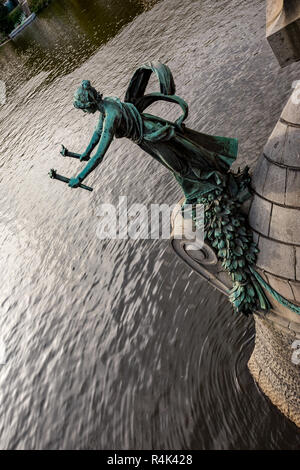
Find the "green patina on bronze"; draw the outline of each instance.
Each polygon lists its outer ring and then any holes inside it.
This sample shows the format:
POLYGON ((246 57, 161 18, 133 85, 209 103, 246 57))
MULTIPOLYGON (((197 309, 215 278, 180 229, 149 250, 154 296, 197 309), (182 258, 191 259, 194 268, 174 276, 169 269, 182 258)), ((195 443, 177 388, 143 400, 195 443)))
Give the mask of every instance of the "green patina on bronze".
POLYGON ((268 311, 271 306, 255 276, 251 273, 250 268, 255 266, 258 250, 257 246, 253 239, 252 232, 248 225, 247 220, 241 209, 242 204, 251 196, 249 191, 250 179, 248 172, 248 166, 243 171, 236 174, 230 172, 218 181, 220 188, 198 198, 196 202, 205 205, 205 237, 208 244, 215 250, 224 270, 228 272, 231 277, 233 285, 229 298, 235 310, 246 315, 250 314, 257 309, 268 311))
POLYGON ((150 63, 142 66, 133 75, 123 102, 116 98, 105 98, 92 87, 89 81, 84 81, 75 94, 74 106, 88 113, 100 112, 100 119, 90 142, 84 153, 80 155, 69 151, 63 146, 62 155, 89 161, 76 178, 69 179, 69 186, 73 188, 79 187, 84 179, 101 163, 114 137, 119 138, 126 137, 134 141, 137 145, 172 172, 182 189, 185 196, 185 204, 205 204, 206 238, 217 254, 225 270, 231 275, 233 283, 230 299, 236 311, 248 314, 257 309, 269 310, 270 305, 259 283, 248 268, 255 265, 258 250, 253 240, 251 231, 248 227, 246 218, 241 211, 241 204, 250 197, 249 185, 250 179, 247 168, 242 172, 235 174, 229 171, 237 156, 239 142, 235 139, 204 134, 185 127, 184 122, 188 115, 188 105, 184 100, 175 94, 175 83, 171 72, 167 65, 150 63), (182 115, 174 122, 146 113, 145 109, 158 100, 178 104, 182 110, 182 115), (152 72, 157 76, 161 92, 145 94, 146 89, 152 72), (94 156, 90 158, 92 151, 99 145, 94 156))

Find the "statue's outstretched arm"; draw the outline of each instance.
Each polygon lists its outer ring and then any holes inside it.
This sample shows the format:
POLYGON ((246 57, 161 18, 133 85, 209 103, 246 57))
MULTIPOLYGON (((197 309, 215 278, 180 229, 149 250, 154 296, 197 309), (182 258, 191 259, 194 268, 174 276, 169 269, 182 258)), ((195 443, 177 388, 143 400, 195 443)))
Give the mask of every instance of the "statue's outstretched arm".
POLYGON ((113 110, 106 114, 103 124, 103 128, 99 145, 95 155, 94 156, 76 178, 70 180, 69 186, 74 187, 78 186, 78 183, 82 182, 101 162, 112 141, 114 137, 115 131, 115 127, 118 117, 117 113, 113 110))
POLYGON ((82 155, 81 154, 80 161, 81 161, 85 159, 90 156, 95 147, 97 146, 101 138, 102 131, 103 127, 103 119, 102 115, 101 115, 98 123, 88 146, 82 155))
POLYGON ((103 116, 101 115, 92 137, 88 146, 85 151, 81 154, 76 153, 69 151, 63 144, 62 146, 61 155, 65 157, 70 157, 78 159, 81 161, 85 160, 89 160, 92 152, 99 142, 101 136, 103 124, 103 116))

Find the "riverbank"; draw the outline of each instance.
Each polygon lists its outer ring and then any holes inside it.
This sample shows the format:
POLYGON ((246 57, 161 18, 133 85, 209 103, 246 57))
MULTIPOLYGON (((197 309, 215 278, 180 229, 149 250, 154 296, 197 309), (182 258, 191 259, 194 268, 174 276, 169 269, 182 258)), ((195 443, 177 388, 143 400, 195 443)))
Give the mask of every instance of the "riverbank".
POLYGON ((31 11, 35 13, 38 13, 44 9, 50 4, 52 0, 28 0, 28 4, 31 11))
POLYGON ((12 39, 15 37, 28 26, 35 20, 36 16, 36 14, 34 13, 30 13, 32 14, 28 17, 19 25, 9 33, 9 38, 12 39))
MULTIPOLYGON (((7 17, 7 21, 11 24, 11 30, 7 36, 2 36, 2 41, 0 32, 0 47, 10 41, 13 37, 10 37, 11 33, 15 30, 20 26, 25 25, 22 29, 32 22, 28 21, 24 18, 25 16, 22 9, 19 4, 15 9, 8 13, 7 17)), ((28 6, 32 14, 37 14, 43 10, 48 7, 52 0, 28 0, 28 6)), ((31 17, 34 18, 34 16, 31 17)))

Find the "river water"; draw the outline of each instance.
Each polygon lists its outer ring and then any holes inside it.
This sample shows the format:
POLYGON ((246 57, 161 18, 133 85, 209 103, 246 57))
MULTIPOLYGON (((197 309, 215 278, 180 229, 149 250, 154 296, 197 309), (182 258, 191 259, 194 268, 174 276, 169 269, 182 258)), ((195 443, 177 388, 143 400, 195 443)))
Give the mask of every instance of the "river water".
MULTIPOLYGON (((300 78, 299 64, 281 70, 265 39, 265 0, 184 0, 163 0, 148 10, 149 2, 122 0, 55 0, 20 37, 0 48, 0 79, 7 81, 7 104, 0 108, 1 285, 0 300, 0 333, 6 345, 6 364, 0 367, 0 448, 5 449, 294 449, 300 446, 300 437, 296 427, 286 419, 257 388, 247 368, 254 342, 254 320, 234 315, 227 300, 193 273, 175 257, 166 240, 140 240, 102 241, 97 238, 99 204, 104 202, 117 204, 120 196, 128 196, 128 203, 174 203, 182 197, 171 175, 132 143, 123 139, 114 142, 103 163, 87 180, 95 191, 70 190, 67 186, 49 179, 46 174, 52 166, 67 175, 74 176, 82 165, 75 160, 60 158, 60 143, 79 153, 85 148, 95 124, 95 116, 87 116, 72 107, 72 94, 82 79, 90 79, 103 94, 123 97, 130 78, 136 67, 149 60, 159 59, 171 66, 177 85, 177 93, 190 103, 189 126, 212 134, 234 136, 240 139, 239 165, 255 162, 282 109, 294 79, 300 78)), ((169 116, 172 120, 177 113, 170 107, 169 116)), ((162 106, 157 112, 166 113, 168 109, 162 106)))

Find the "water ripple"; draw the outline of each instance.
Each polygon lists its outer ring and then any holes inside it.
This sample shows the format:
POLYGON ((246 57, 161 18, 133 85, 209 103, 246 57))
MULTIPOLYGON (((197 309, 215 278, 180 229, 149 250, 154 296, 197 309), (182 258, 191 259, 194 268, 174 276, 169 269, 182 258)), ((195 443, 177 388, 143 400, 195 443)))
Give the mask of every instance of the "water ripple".
MULTIPOLYGON (((283 449, 299 447, 300 441, 296 428, 275 409, 257 388, 247 368, 254 341, 254 321, 234 316, 228 301, 176 259, 166 241, 102 241, 97 238, 97 210, 102 201, 117 204, 119 196, 128 195, 128 203, 175 203, 182 197, 173 177, 127 140, 114 142, 102 165, 88 180, 95 190, 92 196, 47 179, 48 168, 55 167, 63 174, 74 175, 81 164, 58 156, 61 142, 75 151, 83 150, 95 125, 94 117, 84 116, 72 108, 72 95, 82 78, 89 78, 100 91, 122 97, 135 67, 146 61, 158 58, 168 63, 174 72, 178 93, 192 105, 188 125, 215 134, 239 137, 241 144, 238 165, 254 162, 280 113, 293 79, 299 78, 297 64, 281 71, 264 37, 264 2, 165 0, 137 17, 107 44, 109 28, 102 34, 91 18, 103 2, 94 0, 88 8, 79 0, 71 3, 80 7, 65 23, 68 11, 58 6, 57 16, 41 15, 36 25, 15 43, 11 43, 0 50, 1 72, 9 82, 9 101, 0 111, 0 155, 1 175, 1 268, 2 276, 0 330, 7 345, 7 365, 0 368, 0 448, 195 449, 283 449)), ((128 2, 113 0, 110 13, 115 32, 135 15, 142 0, 128 2)), ((161 105, 153 109, 174 119, 178 111, 161 105)))

